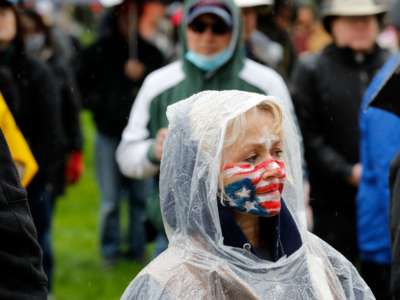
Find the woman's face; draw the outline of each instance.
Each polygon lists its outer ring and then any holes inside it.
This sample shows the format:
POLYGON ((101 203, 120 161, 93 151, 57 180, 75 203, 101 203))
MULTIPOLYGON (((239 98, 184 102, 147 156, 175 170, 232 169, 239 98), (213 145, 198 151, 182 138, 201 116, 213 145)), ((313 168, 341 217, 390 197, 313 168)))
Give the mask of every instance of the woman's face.
POLYGON ((0 45, 8 45, 15 38, 17 29, 16 20, 15 14, 11 8, 5 7, 7 8, 0 8, 0 45))
MULTIPOLYGON (((284 165, 281 159, 282 149, 281 132, 274 132, 274 119, 272 113, 260 109, 256 109, 246 113, 246 121, 237 140, 231 145, 225 148, 223 154, 223 163, 221 171, 225 194, 227 198, 229 206, 239 209, 239 211, 250 213, 261 216, 272 216, 278 214, 281 206, 280 202, 285 176, 284 165)), ((228 131, 226 138, 229 139, 232 130, 228 131)))

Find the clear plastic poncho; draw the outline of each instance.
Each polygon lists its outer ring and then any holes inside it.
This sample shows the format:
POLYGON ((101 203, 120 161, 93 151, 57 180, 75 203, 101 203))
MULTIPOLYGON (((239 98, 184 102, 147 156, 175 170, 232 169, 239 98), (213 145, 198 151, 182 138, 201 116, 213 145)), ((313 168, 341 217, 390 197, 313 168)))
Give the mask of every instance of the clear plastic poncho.
POLYGON ((301 157, 298 132, 291 116, 279 100, 269 96, 239 91, 205 91, 168 107, 169 132, 165 142, 160 177, 160 200, 164 224, 169 241, 168 249, 160 255, 141 271, 130 284, 121 299, 291 299, 375 299, 369 288, 349 261, 331 247, 308 231, 305 226, 301 157), (289 256, 284 256, 274 262, 261 259, 243 248, 225 246, 218 211, 219 175, 225 134, 229 121, 264 101, 271 101, 279 104, 283 112, 283 160, 286 166, 287 179, 285 183, 282 197, 300 233, 302 246, 289 256))

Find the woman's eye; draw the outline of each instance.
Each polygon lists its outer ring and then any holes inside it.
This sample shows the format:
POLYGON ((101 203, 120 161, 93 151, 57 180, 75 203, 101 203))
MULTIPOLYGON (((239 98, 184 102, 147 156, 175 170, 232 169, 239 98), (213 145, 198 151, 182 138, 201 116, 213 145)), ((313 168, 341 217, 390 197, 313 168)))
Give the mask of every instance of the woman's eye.
POLYGON ((277 158, 281 158, 283 154, 283 151, 281 149, 277 149, 272 151, 272 155, 277 158))
POLYGON ((247 162, 252 164, 256 163, 258 156, 256 155, 252 155, 248 157, 244 160, 247 162))

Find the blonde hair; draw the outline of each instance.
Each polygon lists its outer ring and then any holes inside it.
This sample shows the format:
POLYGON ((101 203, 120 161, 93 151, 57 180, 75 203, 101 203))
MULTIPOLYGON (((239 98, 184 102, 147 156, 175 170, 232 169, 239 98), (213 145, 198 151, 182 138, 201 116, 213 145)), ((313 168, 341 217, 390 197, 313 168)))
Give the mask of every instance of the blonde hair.
POLYGON ((256 111, 261 111, 268 112, 272 115, 273 121, 273 125, 271 131, 278 136, 282 138, 282 123, 283 119, 282 112, 281 108, 275 103, 270 101, 264 101, 259 104, 246 112, 229 121, 226 132, 225 137, 224 144, 224 148, 231 146, 239 139, 245 134, 244 128, 245 128, 247 121, 246 117, 249 113, 253 113, 256 111))
MULTIPOLYGON (((245 133, 244 129, 246 126, 247 121, 246 114, 253 113, 257 111, 261 111, 270 113, 273 119, 271 131, 282 139, 282 128, 283 116, 282 111, 278 104, 267 100, 262 102, 244 113, 241 114, 233 119, 229 121, 226 132, 223 147, 226 148, 231 146, 235 144, 237 140, 247 133, 245 133)), ((221 201, 226 196, 223 187, 223 180, 222 176, 219 176, 220 197, 221 201)))

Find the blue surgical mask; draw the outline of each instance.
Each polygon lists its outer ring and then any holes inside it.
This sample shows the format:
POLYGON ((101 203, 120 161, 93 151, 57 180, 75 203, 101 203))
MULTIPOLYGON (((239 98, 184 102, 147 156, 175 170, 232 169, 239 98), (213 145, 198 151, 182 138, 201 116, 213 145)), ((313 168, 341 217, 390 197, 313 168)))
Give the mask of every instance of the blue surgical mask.
POLYGON ((36 33, 27 37, 25 43, 25 48, 27 52, 35 56, 36 55, 42 50, 45 45, 45 35, 40 33, 36 33))
POLYGON ((229 48, 226 49, 212 56, 205 56, 194 52, 190 50, 185 55, 186 59, 192 63, 197 67, 202 70, 208 72, 217 70, 220 67, 224 64, 229 60, 231 56, 231 52, 229 48))

